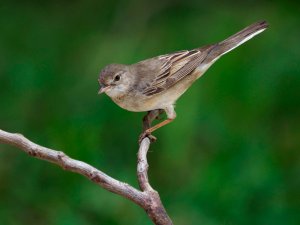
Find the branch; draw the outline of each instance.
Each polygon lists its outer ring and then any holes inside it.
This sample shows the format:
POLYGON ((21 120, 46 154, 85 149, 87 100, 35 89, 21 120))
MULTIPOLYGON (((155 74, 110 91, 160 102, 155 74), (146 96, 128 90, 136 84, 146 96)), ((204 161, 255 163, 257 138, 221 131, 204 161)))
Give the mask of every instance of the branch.
POLYGON ((99 170, 84 162, 77 160, 71 158, 64 153, 60 151, 53 150, 36 144, 32 142, 20 134, 16 134, 10 133, 0 130, 0 142, 2 142, 16 147, 22 150, 32 156, 58 165, 64 169, 70 171, 80 174, 86 177, 92 181, 105 189, 109 191, 123 196, 127 198, 140 205, 142 201, 143 195, 140 191, 125 183, 119 181, 111 177, 99 170))
POLYGON ((166 211, 160 199, 158 192, 156 191, 150 186, 148 178, 148 170, 147 153, 150 146, 150 142, 149 138, 144 138, 141 143, 138 154, 138 158, 137 173, 138 177, 139 185, 141 189, 146 195, 145 201, 143 206, 142 206, 146 211, 146 212, 153 222, 158 225, 171 225, 173 224, 166 211))
POLYGON ((145 138, 141 143, 138 153, 138 154, 137 172, 139 184, 142 191, 149 191, 153 190, 149 183, 148 178, 148 168, 149 166, 147 160, 147 154, 150 144, 150 142, 148 138, 145 138))
POLYGON ((74 172, 82 175, 103 188, 109 191, 122 196, 132 201, 143 208, 153 222, 157 225, 172 225, 172 221, 168 216, 160 200, 159 194, 150 186, 147 173, 148 169, 148 165, 146 156, 150 145, 150 141, 147 137, 142 140, 138 154, 138 163, 137 170, 139 184, 142 191, 136 189, 128 184, 124 183, 113 178, 92 166, 84 162, 77 160, 71 158, 63 152, 44 147, 36 144, 27 139, 21 134, 15 134, 4 131, 0 129, 0 143, 7 144, 18 148, 29 154, 30 156, 56 164, 68 171, 74 172))

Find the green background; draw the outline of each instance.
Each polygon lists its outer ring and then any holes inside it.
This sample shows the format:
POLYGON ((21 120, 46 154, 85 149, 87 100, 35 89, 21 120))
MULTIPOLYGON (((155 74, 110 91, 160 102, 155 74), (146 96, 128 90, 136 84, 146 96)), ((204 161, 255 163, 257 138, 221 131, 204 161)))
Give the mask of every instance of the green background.
MULTIPOLYGON (((251 1, 218 3, 213 1, 112 1, 0 1, 0 129, 21 133, 35 142, 51 148, 64 151, 70 156, 87 162, 114 177, 137 187, 136 166, 137 139, 141 130, 141 120, 144 114, 124 111, 116 105, 106 96, 98 96, 98 73, 108 63, 120 63, 129 64, 154 56, 184 49, 191 49, 222 40, 253 22, 264 19, 270 23, 269 29, 219 60, 177 103, 177 119, 155 133, 159 140, 151 146, 149 157, 151 185, 159 192, 169 214, 175 224, 232 225, 236 224, 287 225, 299 225, 300 205, 300 88, 300 4, 295 1, 251 1)), ((81 176, 64 171, 56 166, 30 157, 15 148, 0 144, 0 224, 45 224, 58 225, 107 224, 111 225, 152 224, 143 210, 129 201, 100 188, 81 176)))

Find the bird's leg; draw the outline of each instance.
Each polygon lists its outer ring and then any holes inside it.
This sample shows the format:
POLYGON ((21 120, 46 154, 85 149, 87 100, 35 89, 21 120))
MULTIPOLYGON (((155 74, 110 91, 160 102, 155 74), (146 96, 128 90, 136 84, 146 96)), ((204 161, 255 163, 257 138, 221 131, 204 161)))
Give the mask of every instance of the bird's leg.
POLYGON ((157 124, 154 126, 146 130, 145 133, 149 134, 149 135, 153 132, 161 127, 166 125, 174 120, 173 118, 167 118, 167 119, 158 124, 157 124))
POLYGON ((140 135, 139 142, 141 142, 143 138, 147 137, 145 136, 149 137, 152 142, 156 141, 156 137, 155 137, 152 135, 145 132, 146 130, 150 128, 153 121, 153 120, 158 119, 159 115, 165 110, 159 109, 150 111, 144 116, 143 121, 143 133, 140 135))
POLYGON ((150 136, 152 132, 165 125, 169 123, 175 119, 176 117, 176 113, 172 104, 171 106, 169 106, 164 109, 167 115, 167 119, 157 124, 152 127, 150 127, 151 125, 145 130, 144 129, 144 133, 141 135, 140 140, 142 140, 142 137, 150 136))
POLYGON ((150 111, 144 116, 143 121, 143 131, 145 131, 150 128, 153 121, 153 120, 158 119, 160 119, 159 116, 161 114, 165 111, 161 109, 157 109, 155 110, 150 111))

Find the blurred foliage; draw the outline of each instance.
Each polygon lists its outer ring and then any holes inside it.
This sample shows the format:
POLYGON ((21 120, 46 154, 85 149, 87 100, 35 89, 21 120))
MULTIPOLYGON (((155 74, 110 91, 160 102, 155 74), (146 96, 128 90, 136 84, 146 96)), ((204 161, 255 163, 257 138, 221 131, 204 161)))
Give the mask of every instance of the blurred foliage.
MULTIPOLYGON (((112 176, 136 186, 136 165, 137 139, 141 129, 141 119, 144 113, 127 112, 117 106, 106 96, 98 96, 97 78, 100 70, 107 64, 115 62, 128 64, 157 55, 184 49, 190 49, 221 40, 255 21, 266 19, 271 24, 269 29, 219 60, 177 103, 177 118, 173 123, 156 132, 159 141, 152 145, 149 157, 151 183, 160 193, 166 208, 175 223, 188 225, 197 224, 215 225, 222 224, 251 224, 294 225, 299 224, 300 206, 300 154, 300 63, 300 28, 300 4, 295 1, 228 1, 221 3, 214 1, 146 1, 132 0, 90 1, 4 1, 0 2, 0 129, 21 133, 39 144, 64 151, 71 156, 88 162, 112 176)), ((58 167, 29 157, 12 147, 0 145, 0 224, 44 224, 55 225, 108 224, 112 225, 151 224, 143 210, 129 201, 104 190, 78 175, 63 171, 58 167)))

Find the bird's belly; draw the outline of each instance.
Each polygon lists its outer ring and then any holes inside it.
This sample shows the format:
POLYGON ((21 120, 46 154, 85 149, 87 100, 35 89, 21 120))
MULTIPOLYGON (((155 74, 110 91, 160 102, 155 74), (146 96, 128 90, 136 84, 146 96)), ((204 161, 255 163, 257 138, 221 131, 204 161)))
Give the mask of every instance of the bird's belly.
MULTIPOLYGON (((150 111, 156 109, 164 108, 163 105, 168 105, 169 100, 164 102, 161 98, 156 98, 144 96, 127 96, 123 98, 125 99, 120 100, 114 99, 113 100, 117 105, 126 110, 136 112, 141 112, 150 111)), ((167 100, 169 99, 164 99, 167 100)))

